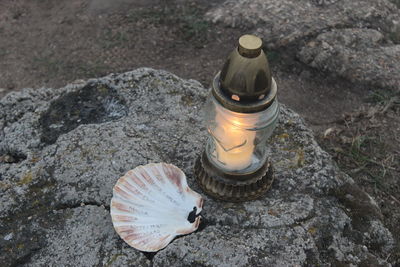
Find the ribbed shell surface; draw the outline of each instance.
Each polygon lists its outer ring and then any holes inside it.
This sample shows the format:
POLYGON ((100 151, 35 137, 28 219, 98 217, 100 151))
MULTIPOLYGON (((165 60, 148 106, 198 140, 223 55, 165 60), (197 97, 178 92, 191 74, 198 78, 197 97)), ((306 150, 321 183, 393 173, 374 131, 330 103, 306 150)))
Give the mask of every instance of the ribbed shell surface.
POLYGON ((202 209, 203 201, 202 197, 188 187, 185 174, 180 169, 173 165, 164 163, 153 163, 143 166, 139 166, 134 169, 129 171, 122 177, 117 182, 113 190, 113 196, 111 201, 110 210, 114 228, 121 238, 131 246, 139 250, 149 252, 154 252, 164 248, 177 236, 191 233, 197 229, 200 223, 200 216, 198 216, 202 209))

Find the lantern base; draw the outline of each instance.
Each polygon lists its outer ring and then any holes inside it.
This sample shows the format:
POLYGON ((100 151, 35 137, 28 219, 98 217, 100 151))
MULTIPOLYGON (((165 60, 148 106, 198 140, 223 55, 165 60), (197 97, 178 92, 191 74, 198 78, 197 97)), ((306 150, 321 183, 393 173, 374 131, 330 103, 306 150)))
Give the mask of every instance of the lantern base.
POLYGON ((273 170, 269 159, 260 169, 253 173, 245 174, 227 174, 216 168, 213 165, 209 160, 205 152, 203 152, 196 161, 194 169, 198 184, 208 194, 214 198, 226 201, 237 202, 241 202, 255 199, 261 197, 271 186, 274 179, 273 170))

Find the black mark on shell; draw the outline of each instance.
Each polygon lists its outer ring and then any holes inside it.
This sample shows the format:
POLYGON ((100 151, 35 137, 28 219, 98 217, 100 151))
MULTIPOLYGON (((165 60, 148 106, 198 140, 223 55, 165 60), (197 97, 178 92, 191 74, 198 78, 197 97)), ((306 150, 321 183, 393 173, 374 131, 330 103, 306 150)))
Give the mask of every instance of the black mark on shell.
POLYGON ((197 216, 196 217, 197 208, 195 207, 193 207, 193 209, 189 214, 187 219, 190 223, 194 223, 197 216))

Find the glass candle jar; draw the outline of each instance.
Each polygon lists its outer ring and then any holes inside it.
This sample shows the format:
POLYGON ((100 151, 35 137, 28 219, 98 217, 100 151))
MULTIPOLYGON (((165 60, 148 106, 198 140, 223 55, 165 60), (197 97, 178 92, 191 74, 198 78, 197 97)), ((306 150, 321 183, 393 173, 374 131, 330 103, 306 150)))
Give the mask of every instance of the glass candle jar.
POLYGON ((277 85, 271 74, 267 58, 262 49, 262 40, 256 36, 250 35, 245 35, 239 38, 238 47, 232 51, 221 70, 214 78, 210 95, 205 106, 205 119, 209 137, 204 150, 195 162, 194 170, 198 183, 205 192, 218 199, 233 201, 245 201, 255 199, 261 196, 271 187, 274 178, 272 165, 267 154, 266 140, 270 137, 276 125, 279 113, 279 105, 277 99, 277 85))
POLYGON ((260 168, 265 162, 267 157, 266 152, 266 141, 271 135, 276 125, 279 113, 279 105, 277 100, 273 101, 271 105, 266 109, 262 111, 253 113, 241 113, 228 110, 219 103, 212 94, 211 94, 205 106, 205 120, 208 132, 210 135, 206 147, 206 154, 211 163, 224 172, 229 173, 244 174, 254 172, 260 168))

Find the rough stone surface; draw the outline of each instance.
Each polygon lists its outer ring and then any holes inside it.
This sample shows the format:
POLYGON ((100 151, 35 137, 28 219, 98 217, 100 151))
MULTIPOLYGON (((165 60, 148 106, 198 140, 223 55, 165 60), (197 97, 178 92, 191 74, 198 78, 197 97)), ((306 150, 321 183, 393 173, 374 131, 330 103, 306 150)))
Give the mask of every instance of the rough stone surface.
POLYGON ((59 89, 24 90, 7 95, 0 101, 0 151, 2 160, 0 164, 0 260, 6 266, 24 265, 31 266, 126 266, 296 266, 300 265, 325 266, 344 264, 355 266, 367 262, 382 266, 390 266, 385 260, 395 246, 392 235, 382 224, 380 211, 372 199, 355 185, 352 180, 338 169, 328 154, 319 147, 301 118, 283 105, 277 129, 268 144, 269 153, 273 156, 276 178, 271 190, 260 200, 238 204, 219 202, 206 196, 202 223, 198 232, 178 238, 157 254, 144 254, 126 245, 114 232, 108 210, 114 184, 121 175, 140 164, 162 161, 175 164, 187 174, 189 186, 201 193, 193 175, 193 164, 203 147, 206 137, 206 130, 202 123, 201 109, 207 96, 207 90, 194 80, 183 80, 167 72, 148 69, 139 69, 134 71, 70 85, 59 89))
POLYGON ((290 43, 308 37, 315 35, 324 30, 329 30, 333 28, 360 27, 383 28, 390 32, 396 31, 399 20, 398 10, 393 4, 385 0, 357 0, 353 1, 339 0, 299 0, 284 0, 280 1, 268 0, 229 0, 207 13, 208 18, 214 22, 221 22, 232 27, 248 27, 264 37, 265 41, 269 47, 274 47, 285 46, 290 43))
POLYGON ((244 28, 262 37, 268 49, 289 49, 284 53, 292 53, 302 61, 310 66, 341 76, 354 82, 359 82, 377 87, 395 89, 399 88, 400 78, 400 50, 399 46, 400 40, 400 11, 394 4, 387 0, 356 0, 352 1, 340 0, 284 0, 280 1, 270 0, 242 0, 238 1, 228 0, 207 13, 208 19, 216 23, 222 23, 228 26, 244 28))
POLYGON ((400 45, 384 46, 380 45, 384 40, 384 35, 377 31, 372 29, 340 29, 325 33, 320 34, 315 40, 311 41, 300 51, 299 56, 300 60, 313 67, 327 71, 336 73, 355 83, 365 83, 373 85, 377 87, 396 89, 400 89, 400 45))

